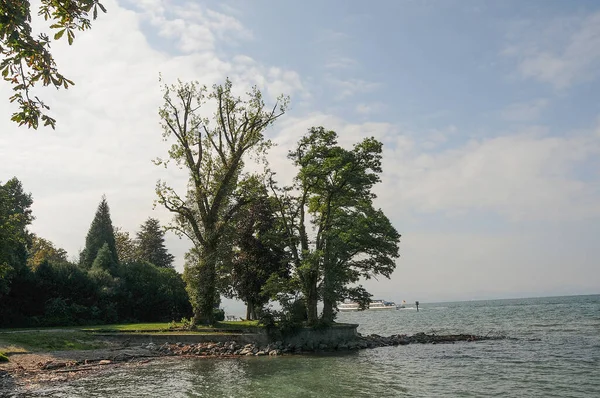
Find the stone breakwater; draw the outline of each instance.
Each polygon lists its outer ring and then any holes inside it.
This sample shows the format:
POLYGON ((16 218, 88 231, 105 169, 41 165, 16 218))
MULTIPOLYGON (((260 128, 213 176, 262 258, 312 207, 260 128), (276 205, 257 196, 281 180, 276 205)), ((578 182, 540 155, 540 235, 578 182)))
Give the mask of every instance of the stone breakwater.
POLYGON ((505 339, 505 336, 484 336, 464 334, 448 335, 442 335, 419 333, 411 336, 403 335, 394 335, 386 337, 374 334, 366 336, 358 336, 354 339, 337 343, 323 344, 315 344, 310 341, 294 344, 277 341, 263 346, 252 343, 242 345, 233 341, 227 342, 187 344, 181 343, 167 343, 160 345, 150 343, 143 347, 162 355, 175 356, 231 357, 238 356, 272 356, 321 352, 336 352, 353 351, 361 349, 369 349, 381 347, 414 344, 450 344, 458 342, 473 342, 487 340, 496 340, 505 339))

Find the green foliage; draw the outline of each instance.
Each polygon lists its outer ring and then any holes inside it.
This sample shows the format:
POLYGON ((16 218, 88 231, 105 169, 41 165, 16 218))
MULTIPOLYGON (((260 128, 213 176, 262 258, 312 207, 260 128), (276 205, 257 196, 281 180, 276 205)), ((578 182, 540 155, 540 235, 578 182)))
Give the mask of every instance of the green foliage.
POLYGON ((191 309, 183 280, 175 270, 160 268, 148 263, 135 263, 117 266, 113 271, 115 275, 100 266, 93 266, 88 272, 72 263, 51 263, 45 260, 36 269, 34 273, 29 273, 15 279, 13 283, 14 288, 4 299, 1 308, 0 327, 72 325, 108 323, 137 320, 142 321, 163 321, 184 316, 190 316, 191 309))
POLYGON ((195 82, 162 87, 164 104, 159 110, 165 141, 173 140, 168 153, 169 159, 156 159, 155 164, 166 166, 172 161, 189 173, 189 187, 184 198, 164 182, 158 181, 156 189, 159 203, 174 213, 174 221, 170 228, 193 241, 198 262, 188 262, 185 275, 195 315, 194 323, 214 323, 213 312, 217 295, 217 266, 230 251, 224 239, 230 221, 245 203, 244 199, 235 195, 245 159, 251 154, 261 159, 270 145, 263 134, 287 108, 288 98, 282 98, 272 109, 266 108, 260 91, 255 86, 245 99, 233 95, 231 81, 227 80, 224 85, 215 85, 211 91, 195 82), (212 120, 199 114, 208 101, 215 101, 216 111, 212 120))
POLYGON ((131 263, 139 260, 138 249, 136 244, 130 237, 128 232, 123 231, 119 228, 114 228, 115 244, 118 258, 121 263, 131 263))
POLYGON ((279 212, 290 237, 287 243, 294 260, 296 274, 302 285, 303 294, 307 301, 308 321, 311 325, 317 324, 317 304, 319 299, 323 300, 322 322, 329 323, 334 320, 336 303, 344 298, 354 296, 363 301, 369 296, 361 287, 350 289, 348 285, 357 283, 360 278, 368 278, 379 275, 389 278, 395 267, 400 236, 382 211, 373 208, 373 186, 380 181, 382 144, 373 138, 364 139, 349 150, 338 145, 336 132, 313 127, 299 142, 295 150, 289 152, 288 156, 299 169, 293 186, 279 190, 272 181, 271 186, 279 204, 279 212), (314 228, 314 238, 308 234, 306 225, 309 220, 314 228))
MULTIPOLYGON (((33 202, 31 195, 24 192, 21 182, 15 177, 2 184, 0 183, 0 298, 11 291, 11 281, 20 274, 27 273, 26 265, 27 257, 27 250, 31 237, 26 227, 32 222, 34 218, 30 207, 33 202)), ((0 307, 0 315, 3 313, 0 307)))
POLYGON ((9 358, 8 357, 5 353, 1 352, 0 353, 0 362, 9 362, 9 358))
POLYGON ((223 309, 219 308, 215 308, 214 310, 213 308, 213 319, 217 322, 224 321, 225 317, 225 312, 223 309))
POLYGON ((108 243, 104 243, 104 245, 98 251, 95 259, 92 264, 91 271, 100 270, 106 271, 109 275, 113 275, 117 267, 117 264, 114 259, 114 256, 109 247, 108 243))
POLYGON ((29 248, 29 252, 27 264, 31 269, 37 268, 42 262, 47 261, 55 263, 62 263, 67 262, 67 252, 61 248, 56 248, 52 242, 46 239, 40 237, 34 234, 32 234, 31 244, 29 248))
POLYGON ((94 324, 130 320, 151 321, 162 321, 191 315, 191 308, 182 277, 173 268, 161 268, 149 263, 139 262, 118 264, 110 247, 110 239, 113 231, 107 204, 104 197, 88 234, 86 252, 90 254, 97 243, 103 241, 89 267, 81 267, 67 261, 65 251, 57 248, 52 242, 28 233, 26 228, 33 218, 30 208, 32 203, 31 196, 24 193, 20 182, 15 177, 4 185, 0 184, 0 259, 4 273, 0 279, 0 327, 32 326, 37 327, 59 325, 94 324))
POLYGON ((165 231, 162 229, 158 220, 154 218, 148 218, 141 226, 136 238, 138 260, 149 262, 159 267, 168 268, 172 268, 173 266, 174 256, 169 253, 165 246, 164 239, 165 231))
MULTIPOLYGON (((30 1, 22 0, 0 0, 0 73, 3 79, 13 85, 13 94, 10 98, 10 102, 17 102, 20 111, 13 113, 11 119, 19 124, 37 129, 40 119, 45 126, 55 127, 56 121, 45 112, 51 108, 31 92, 37 83, 47 86, 51 85, 58 89, 62 87, 66 89, 74 83, 58 72, 54 59, 50 51, 50 38, 43 33, 35 37, 31 28, 31 10, 30 1)), ((105 7, 96 0, 71 0, 66 2, 61 0, 42 0, 38 14, 51 23, 50 28, 54 30, 53 40, 60 40, 65 34, 69 44, 73 43, 76 31, 83 31, 91 28, 90 12, 93 19, 97 19, 98 9, 106 13, 105 7)))
POLYGON ((136 262, 121 266, 119 274, 123 284, 122 289, 122 295, 118 301, 122 304, 119 309, 121 319, 134 319, 148 321, 166 321, 190 315, 191 309, 182 278, 174 269, 160 268, 146 262, 136 262))
POLYGON ((105 196, 103 196, 99 205, 96 213, 86 237, 86 244, 81 256, 80 262, 83 267, 89 269, 92 265, 98 255, 99 250, 106 244, 110 253, 112 259, 112 263, 117 264, 119 261, 117 255, 117 251, 113 227, 110 215, 110 210, 105 196))
POLYGON ((281 310, 275 310, 271 309, 263 311, 260 318, 260 324, 266 328, 271 339, 279 339, 292 336, 301 329, 308 319, 306 303, 304 299, 290 296, 286 299, 280 301, 281 306, 281 310))
POLYGON ((280 227, 275 212, 275 203, 268 195, 264 184, 257 177, 253 176, 246 179, 240 184, 249 203, 241 208, 231 224, 232 228, 229 240, 233 249, 230 261, 221 268, 221 290, 224 295, 231 298, 235 297, 245 302, 247 306, 247 319, 254 320, 270 298, 269 292, 263 289, 271 277, 289 278, 289 266, 288 257, 285 251, 283 231, 280 227))
POLYGON ((88 315, 88 308, 84 306, 75 303, 69 304, 65 299, 58 297, 49 299, 45 304, 44 315, 44 323, 48 325, 69 325, 77 323, 78 320, 85 319, 86 315, 88 315))
POLYGON ((187 329, 191 329, 193 325, 193 319, 191 318, 187 318, 183 317, 185 318, 181 318, 180 323, 181 321, 182 328, 187 329))

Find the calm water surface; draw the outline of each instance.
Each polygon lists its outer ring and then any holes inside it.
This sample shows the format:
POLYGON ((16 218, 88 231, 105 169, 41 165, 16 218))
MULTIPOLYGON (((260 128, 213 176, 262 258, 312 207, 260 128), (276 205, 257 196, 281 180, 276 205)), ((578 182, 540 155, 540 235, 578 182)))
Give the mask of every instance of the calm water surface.
POLYGON ((419 313, 412 309, 393 311, 350 313, 340 314, 339 321, 360 323, 359 333, 384 335, 421 332, 485 334, 489 332, 500 332, 518 340, 435 345, 413 345, 372 349, 344 355, 263 357, 231 359, 195 359, 156 363, 132 369, 122 369, 33 392, 26 396, 48 397, 362 397, 600 397, 600 295, 585 296, 427 304, 421 304, 419 313))

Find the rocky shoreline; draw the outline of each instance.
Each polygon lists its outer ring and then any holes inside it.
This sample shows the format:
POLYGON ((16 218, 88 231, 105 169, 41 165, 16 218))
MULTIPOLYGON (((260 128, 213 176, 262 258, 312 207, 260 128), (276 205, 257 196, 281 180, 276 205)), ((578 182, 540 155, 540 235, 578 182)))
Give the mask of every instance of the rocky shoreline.
POLYGON ((289 344, 279 341, 263 346, 252 343, 242 345, 233 341, 227 342, 190 344, 178 343, 166 343, 159 346, 152 343, 147 344, 144 348, 162 355, 173 356, 227 357, 246 356, 267 356, 292 355, 325 352, 341 352, 392 346, 415 344, 452 344, 458 342, 469 342, 504 339, 507 337, 497 335, 489 336, 471 335, 467 334, 445 335, 419 333, 411 336, 405 335, 393 335, 386 337, 374 334, 365 336, 358 336, 354 339, 333 344, 314 344, 310 341, 296 344, 289 344))
POLYGON ((242 344, 234 341, 222 342, 207 342, 187 344, 181 343, 166 343, 162 344, 148 343, 140 346, 86 351, 67 351, 32 354, 20 354, 11 356, 10 362, 0 366, 0 396, 11 396, 17 391, 27 391, 49 383, 62 383, 117 367, 141 366, 156 360, 174 360, 178 357, 201 357, 214 358, 293 355, 307 355, 325 353, 341 353, 382 347, 415 344, 450 344, 458 342, 471 342, 506 339, 508 337, 496 335, 486 336, 463 334, 443 335, 419 333, 414 335, 394 335, 386 337, 374 334, 366 336, 358 334, 355 338, 334 343, 316 345, 310 341, 292 344, 278 341, 264 345, 254 343, 242 344))

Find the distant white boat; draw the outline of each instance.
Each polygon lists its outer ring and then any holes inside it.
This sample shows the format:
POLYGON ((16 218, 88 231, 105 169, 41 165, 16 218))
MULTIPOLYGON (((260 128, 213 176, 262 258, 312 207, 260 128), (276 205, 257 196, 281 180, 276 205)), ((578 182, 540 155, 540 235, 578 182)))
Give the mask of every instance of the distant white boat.
POLYGON ((347 300, 342 303, 338 303, 338 310, 341 312, 355 312, 360 310, 359 305, 358 303, 347 300))
MULTIPOLYGON (((373 300, 368 304, 367 310, 389 310, 394 309, 392 310, 398 309, 397 305, 393 302, 389 302, 384 300, 373 300)), ((341 312, 351 312, 360 311, 360 307, 358 303, 346 299, 343 303, 338 304, 338 310, 341 312)))

